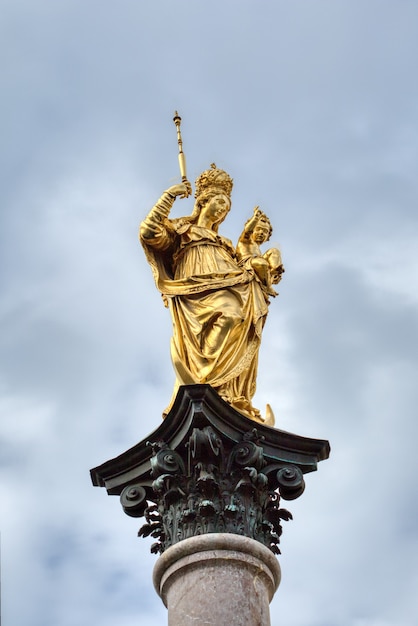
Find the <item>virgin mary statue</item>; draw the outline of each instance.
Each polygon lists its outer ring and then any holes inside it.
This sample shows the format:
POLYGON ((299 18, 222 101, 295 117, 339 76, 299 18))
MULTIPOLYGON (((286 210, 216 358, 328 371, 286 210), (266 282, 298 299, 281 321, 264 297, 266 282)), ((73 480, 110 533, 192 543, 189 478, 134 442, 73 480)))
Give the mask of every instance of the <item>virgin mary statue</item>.
POLYGON ((140 226, 139 237, 152 270, 157 287, 170 311, 173 323, 173 335, 171 341, 171 355, 176 377, 175 394, 179 386, 205 383, 211 385, 226 402, 251 419, 271 425, 273 420, 269 406, 265 419, 251 403, 256 389, 257 363, 262 331, 268 311, 268 294, 254 271, 238 264, 234 247, 231 241, 218 234, 218 228, 230 210, 233 181, 227 173, 213 165, 196 179, 195 205, 191 215, 175 219, 168 218, 176 197, 186 197, 192 193, 188 182, 172 186, 164 192, 140 226))

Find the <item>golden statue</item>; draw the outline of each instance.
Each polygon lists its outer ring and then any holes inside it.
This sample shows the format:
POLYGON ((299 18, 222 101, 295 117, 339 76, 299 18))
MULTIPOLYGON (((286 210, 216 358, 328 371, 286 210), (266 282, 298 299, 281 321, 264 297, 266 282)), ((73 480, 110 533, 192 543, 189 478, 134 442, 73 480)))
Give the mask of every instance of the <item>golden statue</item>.
POLYGON ((213 165, 196 179, 195 203, 190 216, 170 219, 169 214, 176 198, 190 196, 192 191, 185 173, 184 155, 181 159, 182 183, 173 186, 165 191, 140 226, 139 238, 153 272, 156 285, 170 310, 173 322, 173 336, 171 340, 171 355, 176 375, 173 399, 180 385, 205 383, 211 385, 225 401, 251 419, 269 425, 274 425, 274 416, 268 404, 265 418, 252 405, 252 398, 255 392, 258 357, 262 331, 267 315, 270 295, 277 295, 270 285, 278 283, 284 271, 279 251, 275 247, 262 256, 259 245, 270 237, 272 229, 267 217, 256 208, 254 215, 246 224, 236 250, 231 241, 218 234, 218 228, 230 210, 233 181, 227 173, 213 165))

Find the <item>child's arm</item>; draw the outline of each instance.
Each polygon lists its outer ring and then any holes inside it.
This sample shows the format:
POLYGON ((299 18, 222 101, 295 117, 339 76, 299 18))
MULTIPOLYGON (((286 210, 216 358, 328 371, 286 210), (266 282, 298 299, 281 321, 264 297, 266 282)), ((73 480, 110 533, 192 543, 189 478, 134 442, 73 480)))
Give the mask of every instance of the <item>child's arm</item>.
POLYGON ((246 221, 243 232, 241 234, 239 239, 239 243, 247 243, 250 239, 253 231, 262 212, 259 210, 259 206, 255 206, 253 216, 246 221))

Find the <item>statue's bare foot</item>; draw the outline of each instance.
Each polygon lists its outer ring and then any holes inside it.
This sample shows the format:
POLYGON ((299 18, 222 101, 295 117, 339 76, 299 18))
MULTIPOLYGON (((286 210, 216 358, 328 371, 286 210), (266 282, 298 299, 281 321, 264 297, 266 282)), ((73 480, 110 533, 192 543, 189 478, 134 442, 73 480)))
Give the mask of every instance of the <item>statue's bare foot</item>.
POLYGON ((268 403, 266 406, 266 414, 264 420, 264 424, 268 426, 273 427, 275 423, 275 417, 272 409, 270 405, 268 403))

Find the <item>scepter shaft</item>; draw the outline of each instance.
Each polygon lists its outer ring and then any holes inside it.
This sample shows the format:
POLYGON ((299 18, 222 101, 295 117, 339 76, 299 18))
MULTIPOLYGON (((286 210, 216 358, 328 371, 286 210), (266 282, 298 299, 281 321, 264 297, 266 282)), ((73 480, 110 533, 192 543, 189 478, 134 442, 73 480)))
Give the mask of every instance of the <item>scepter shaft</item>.
POLYGON ((179 150, 178 158, 179 162, 180 171, 182 179, 182 182, 187 182, 186 166, 186 162, 185 155, 183 151, 183 145, 180 126, 181 124, 181 118, 176 110, 173 120, 176 126, 177 132, 177 138, 179 150))

